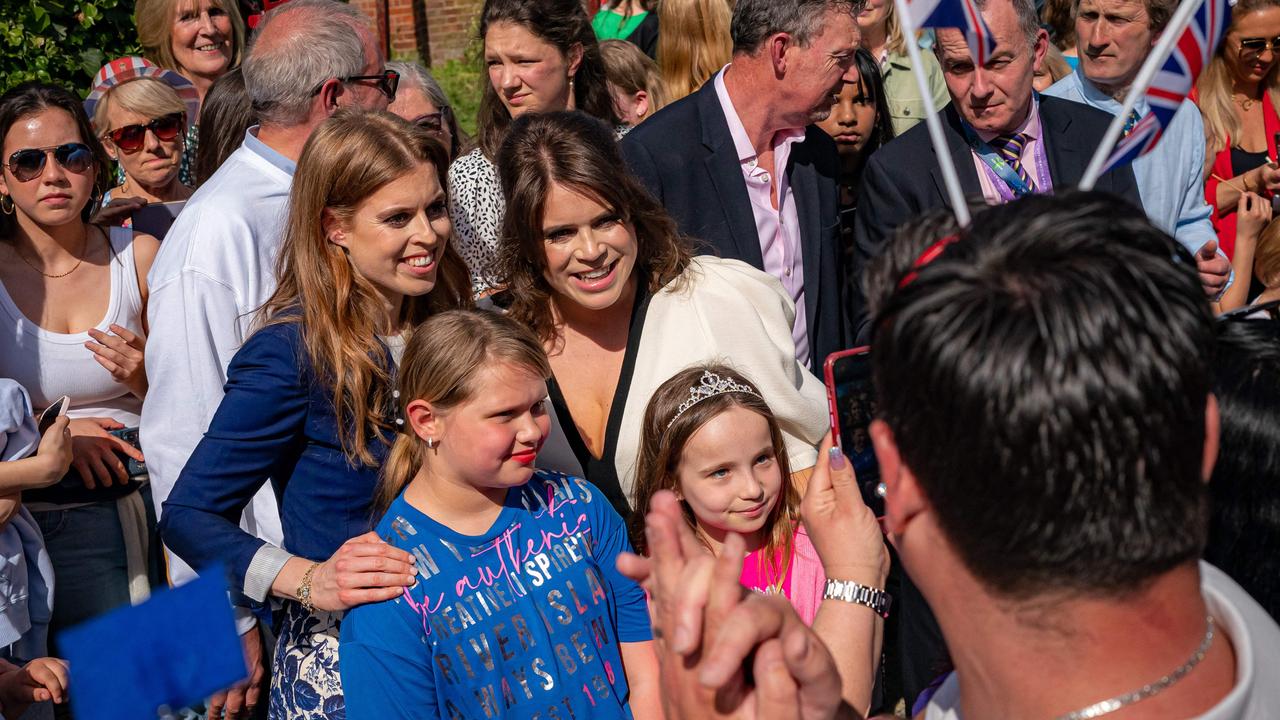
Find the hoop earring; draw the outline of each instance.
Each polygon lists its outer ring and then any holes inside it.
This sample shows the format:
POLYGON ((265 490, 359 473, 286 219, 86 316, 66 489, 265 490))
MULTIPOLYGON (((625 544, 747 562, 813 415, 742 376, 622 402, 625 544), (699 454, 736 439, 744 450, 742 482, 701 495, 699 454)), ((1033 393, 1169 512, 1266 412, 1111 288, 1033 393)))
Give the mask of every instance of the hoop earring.
POLYGON ((14 214, 16 207, 11 197, 6 194, 0 194, 0 212, 6 215, 10 215, 14 214), (6 206, 6 201, 8 201, 6 206))

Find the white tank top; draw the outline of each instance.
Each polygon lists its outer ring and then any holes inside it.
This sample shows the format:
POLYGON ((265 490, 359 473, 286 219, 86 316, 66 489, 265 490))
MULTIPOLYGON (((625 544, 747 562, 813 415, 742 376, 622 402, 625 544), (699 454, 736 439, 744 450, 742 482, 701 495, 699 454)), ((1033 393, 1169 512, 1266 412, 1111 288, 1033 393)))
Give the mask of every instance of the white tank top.
MULTIPOLYGON (((4 285, 0 281, 0 377, 14 379, 27 390, 37 411, 48 406, 65 394, 71 401, 68 415, 72 417, 109 417, 131 428, 138 425, 142 402, 95 360, 93 354, 83 343, 93 340, 87 332, 68 334, 47 331, 26 317, 15 304, 4 285)), ((94 328, 110 334, 109 326, 114 323, 142 335, 143 306, 132 246, 132 230, 112 226, 108 235, 112 251, 110 263, 111 292, 105 316, 94 328)))

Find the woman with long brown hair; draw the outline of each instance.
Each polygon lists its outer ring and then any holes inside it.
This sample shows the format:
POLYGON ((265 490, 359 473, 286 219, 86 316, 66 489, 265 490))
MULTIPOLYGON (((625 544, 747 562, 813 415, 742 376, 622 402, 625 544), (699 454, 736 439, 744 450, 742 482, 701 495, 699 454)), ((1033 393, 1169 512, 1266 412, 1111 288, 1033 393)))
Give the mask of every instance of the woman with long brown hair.
POLYGON ((481 13, 479 27, 488 76, 478 113, 476 142, 479 147, 457 159, 448 171, 452 189, 450 211, 458 241, 458 248, 470 270, 474 293, 484 295, 499 287, 495 269, 499 230, 505 212, 495 158, 513 119, 527 113, 579 110, 614 125, 618 124, 596 38, 580 0, 486 0, 481 13))
MULTIPOLYGON (((1258 193, 1268 198, 1280 188, 1280 167, 1277 163, 1275 136, 1280 130, 1280 45, 1280 0, 1241 0, 1234 7, 1228 32, 1200 78, 1192 95, 1203 116, 1207 139, 1207 156, 1211 165, 1207 173, 1205 200, 1214 210, 1212 219, 1219 238, 1219 246, 1229 257, 1233 255, 1236 236, 1236 208, 1243 193, 1258 193)), ((1247 284, 1251 278, 1244 277, 1236 280, 1247 284)))
POLYGON ((502 235, 501 266, 512 300, 509 313, 536 333, 550 356, 553 430, 542 452, 542 466, 586 478, 602 490, 623 516, 627 516, 645 404, 661 382, 688 365, 729 356, 752 376, 777 413, 792 467, 798 471, 815 465, 815 450, 828 426, 822 384, 797 362, 791 331, 794 308, 776 279, 741 262, 694 254, 690 242, 677 233, 674 222, 627 170, 609 127, 578 113, 553 113, 517 119, 500 153, 499 167, 508 208, 502 235))
POLYGON ((342 695, 337 668, 337 634, 342 612, 353 605, 396 597, 412 580, 411 558, 371 535, 371 500, 393 431, 394 377, 407 334, 423 320, 441 311, 470 304, 465 269, 451 245, 445 181, 446 150, 425 130, 387 113, 343 111, 321 124, 304 147, 293 183, 278 268, 278 288, 259 314, 260 326, 231 361, 224 400, 165 503, 161 528, 169 548, 194 568, 226 562, 239 591, 250 600, 282 599, 285 611, 275 655, 271 718, 309 717, 296 699, 306 696, 337 707, 342 695), (241 514, 259 488, 270 480, 280 500, 284 547, 273 547, 238 526, 241 514))
POLYGON ((733 44, 730 30, 731 14, 730 5, 724 0, 662 0, 658 7, 659 26, 656 58, 668 92, 668 102, 674 102, 694 92, 731 60, 733 44))

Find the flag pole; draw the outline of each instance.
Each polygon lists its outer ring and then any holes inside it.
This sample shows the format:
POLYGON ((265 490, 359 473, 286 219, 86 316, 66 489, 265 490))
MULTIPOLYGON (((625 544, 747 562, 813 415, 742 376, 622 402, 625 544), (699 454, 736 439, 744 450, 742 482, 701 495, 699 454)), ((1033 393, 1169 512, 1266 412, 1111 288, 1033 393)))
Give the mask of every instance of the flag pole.
POLYGON ((1168 24, 1164 29, 1156 46, 1146 59, 1127 94, 1120 112, 1115 115, 1101 143, 1096 150, 1078 186, 1082 190, 1092 190, 1122 133, 1131 112, 1146 92, 1156 74, 1166 61, 1174 45, 1181 36, 1196 10, 1207 0, 1193 0, 1189 2, 1182 2, 1168 24))
POLYGON ((968 208, 942 127, 941 122, 925 77, 913 19, 909 11, 906 0, 893 0, 912 65, 912 72, 925 107, 925 121, 943 177, 955 217, 961 226, 968 226, 970 222, 970 214, 968 208))

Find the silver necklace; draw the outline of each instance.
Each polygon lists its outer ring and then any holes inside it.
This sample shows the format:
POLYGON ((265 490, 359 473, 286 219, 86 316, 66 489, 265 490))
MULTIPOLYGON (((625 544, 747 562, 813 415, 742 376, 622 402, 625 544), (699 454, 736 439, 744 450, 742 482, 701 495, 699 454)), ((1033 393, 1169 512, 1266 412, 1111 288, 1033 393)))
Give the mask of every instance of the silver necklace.
POLYGON ((1110 714, 1120 709, 1156 695, 1175 684, 1186 676, 1202 661, 1211 645, 1214 637, 1214 623, 1212 617, 1206 616, 1207 628, 1202 642, 1188 661, 1171 673, 1162 677, 1157 681, 1130 692, 1096 703, 1064 715, 1059 716, 1056 720, 1088 720, 1110 714))

